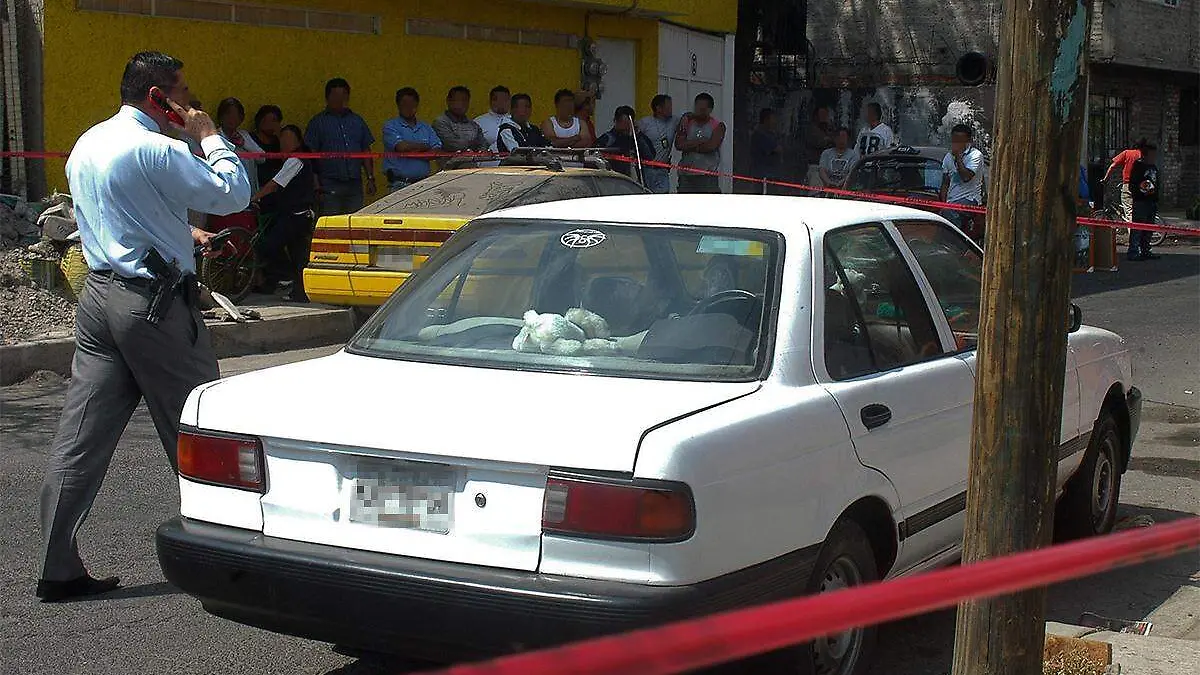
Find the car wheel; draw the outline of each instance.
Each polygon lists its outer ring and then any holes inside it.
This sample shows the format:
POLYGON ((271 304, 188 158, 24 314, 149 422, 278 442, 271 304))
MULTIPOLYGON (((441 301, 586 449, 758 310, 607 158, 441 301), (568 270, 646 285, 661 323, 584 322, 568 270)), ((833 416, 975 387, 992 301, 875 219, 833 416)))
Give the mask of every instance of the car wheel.
POLYGON ((1056 510, 1055 534, 1058 540, 1070 540, 1105 534, 1111 531, 1115 523, 1120 494, 1122 442, 1118 427, 1111 413, 1104 411, 1094 430, 1089 446, 1079 468, 1066 485, 1056 510))
MULTIPOLYGON (((809 592, 816 593, 834 591, 876 581, 879 577, 875 556, 869 538, 858 524, 848 519, 836 524, 822 548, 809 583, 809 592)), ((877 627, 868 626, 821 638, 810 645, 813 675, 855 675, 866 671, 877 637, 877 627)))
MULTIPOLYGON (((766 654, 743 661, 729 673, 763 675, 861 675, 867 672, 877 637, 876 627, 865 627, 826 637, 811 643, 766 654)), ((811 594, 837 590, 878 580, 879 575, 871 543, 862 528, 852 520, 842 520, 836 524, 823 545, 806 587, 806 593, 811 594)))

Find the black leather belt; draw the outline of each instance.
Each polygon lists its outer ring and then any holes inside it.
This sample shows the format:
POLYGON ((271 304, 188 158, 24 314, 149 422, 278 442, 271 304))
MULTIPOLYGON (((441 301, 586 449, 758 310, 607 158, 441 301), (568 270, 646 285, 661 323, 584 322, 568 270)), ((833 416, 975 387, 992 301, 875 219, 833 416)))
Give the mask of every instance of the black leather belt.
POLYGON ((153 280, 145 277, 128 277, 118 274, 111 270, 91 270, 90 274, 103 279, 111 281, 118 281, 126 285, 132 286, 145 289, 149 289, 153 283, 153 280))

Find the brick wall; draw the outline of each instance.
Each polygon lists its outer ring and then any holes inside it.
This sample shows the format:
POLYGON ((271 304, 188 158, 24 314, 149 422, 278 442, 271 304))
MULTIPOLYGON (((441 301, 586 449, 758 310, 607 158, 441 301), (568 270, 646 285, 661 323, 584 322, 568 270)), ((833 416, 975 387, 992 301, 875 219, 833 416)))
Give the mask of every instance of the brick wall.
POLYGON ((1196 149, 1182 147, 1179 142, 1180 87, 1176 77, 1166 74, 1155 74, 1139 69, 1094 65, 1091 70, 1090 93, 1121 97, 1129 99, 1129 143, 1145 138, 1158 146, 1158 163, 1161 173, 1161 187, 1160 200, 1162 208, 1175 208, 1190 205, 1200 191, 1197 184, 1195 167, 1196 149))
POLYGON ((1180 0, 1173 8, 1161 0, 1092 0, 1093 13, 1091 55, 1093 62, 1106 63, 1196 73, 1200 73, 1200 0, 1180 0))

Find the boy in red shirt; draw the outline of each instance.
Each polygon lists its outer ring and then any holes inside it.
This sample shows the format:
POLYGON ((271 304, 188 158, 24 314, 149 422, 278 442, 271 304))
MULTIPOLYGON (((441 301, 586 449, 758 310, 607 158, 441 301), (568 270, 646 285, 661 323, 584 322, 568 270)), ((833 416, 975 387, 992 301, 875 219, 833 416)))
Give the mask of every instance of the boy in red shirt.
POLYGON ((1140 139, 1132 148, 1123 151, 1113 158, 1111 163, 1102 180, 1107 183, 1113 171, 1120 167, 1122 171, 1122 182, 1120 190, 1120 204, 1118 210, 1122 219, 1126 222, 1132 222, 1132 194, 1130 190, 1130 179, 1135 163, 1142 158, 1142 148, 1146 143, 1145 139, 1140 139))

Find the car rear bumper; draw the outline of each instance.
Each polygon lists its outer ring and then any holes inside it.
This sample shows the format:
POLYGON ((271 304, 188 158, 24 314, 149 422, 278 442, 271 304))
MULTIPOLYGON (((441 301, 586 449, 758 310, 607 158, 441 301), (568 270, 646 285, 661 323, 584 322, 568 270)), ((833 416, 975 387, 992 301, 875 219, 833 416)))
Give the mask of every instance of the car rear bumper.
POLYGON ((303 271, 306 294, 312 302, 342 306, 358 306, 377 307, 383 304, 390 296, 411 274, 406 272, 397 272, 310 266, 303 271))
POLYGON ((666 587, 562 577, 359 551, 267 537, 260 533, 177 517, 159 527, 156 538, 158 557, 167 580, 200 600, 207 611, 221 617, 261 628, 342 645, 441 660, 462 660, 551 645, 801 594, 807 585, 820 546, 811 546, 757 566, 694 585, 666 587))

